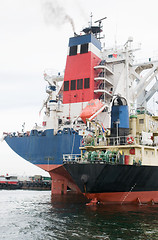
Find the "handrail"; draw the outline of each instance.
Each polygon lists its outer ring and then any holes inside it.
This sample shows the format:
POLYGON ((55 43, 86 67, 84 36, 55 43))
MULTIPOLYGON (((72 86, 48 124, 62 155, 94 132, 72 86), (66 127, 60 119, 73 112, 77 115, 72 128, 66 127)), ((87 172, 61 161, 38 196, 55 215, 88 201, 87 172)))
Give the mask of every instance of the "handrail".
POLYGON ((63 163, 72 162, 80 162, 81 160, 81 154, 63 154, 63 163))
POLYGON ((129 145, 127 144, 131 145, 136 143, 136 142, 140 143, 140 139, 137 139, 132 136, 122 136, 114 137, 108 136, 101 138, 103 137, 99 136, 94 139, 93 137, 90 143, 89 141, 89 144, 86 144, 86 141, 82 140, 80 143, 80 147, 87 146, 102 146, 100 145, 107 146, 112 146, 125 145, 129 145))
POLYGON ((158 62, 158 56, 155 56, 147 58, 143 58, 135 60, 134 59, 133 66, 137 65, 135 66, 142 64, 148 64, 154 62, 158 62))
MULTIPOLYGON (((122 154, 118 151, 114 151, 109 150, 105 151, 86 151, 82 156, 78 154, 63 154, 63 163, 68 164, 83 163, 87 163, 92 164, 90 163, 107 164, 112 164, 117 165, 115 164, 129 165, 129 162, 129 158, 125 156, 127 155, 122 154)), ((134 163, 130 163, 131 164, 137 164, 141 165, 141 157, 138 163, 136 163, 134 159, 133 162, 134 163)))

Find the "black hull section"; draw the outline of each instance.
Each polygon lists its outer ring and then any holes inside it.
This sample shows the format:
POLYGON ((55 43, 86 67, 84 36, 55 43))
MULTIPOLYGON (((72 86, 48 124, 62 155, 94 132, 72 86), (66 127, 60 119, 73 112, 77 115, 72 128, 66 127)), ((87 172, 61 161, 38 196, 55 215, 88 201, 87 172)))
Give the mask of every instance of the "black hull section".
POLYGON ((158 191, 158 166, 146 166, 124 165, 117 165, 95 164, 91 164, 64 164, 65 169, 68 171, 74 181, 81 191, 83 193, 108 193, 129 192, 137 192, 158 191))

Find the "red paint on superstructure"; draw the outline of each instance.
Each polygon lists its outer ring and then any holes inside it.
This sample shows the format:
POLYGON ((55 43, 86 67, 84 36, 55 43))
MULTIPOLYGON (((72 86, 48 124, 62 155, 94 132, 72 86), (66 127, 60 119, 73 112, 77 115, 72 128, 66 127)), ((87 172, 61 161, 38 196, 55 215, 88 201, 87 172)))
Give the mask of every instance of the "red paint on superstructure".
POLYGON ((65 69, 64 82, 69 80, 69 91, 64 91, 63 94, 63 102, 64 104, 69 103, 82 102, 86 102, 92 99, 94 99, 94 72, 95 74, 94 66, 98 65, 101 60, 101 59, 91 52, 90 52, 82 54, 78 54, 74 56, 67 56, 66 68, 65 69), (77 79, 83 79, 83 89, 77 89, 77 79), (88 88, 84 88, 84 79, 89 77, 90 81, 90 87, 88 88), (71 90, 71 80, 76 80, 76 90, 71 90))

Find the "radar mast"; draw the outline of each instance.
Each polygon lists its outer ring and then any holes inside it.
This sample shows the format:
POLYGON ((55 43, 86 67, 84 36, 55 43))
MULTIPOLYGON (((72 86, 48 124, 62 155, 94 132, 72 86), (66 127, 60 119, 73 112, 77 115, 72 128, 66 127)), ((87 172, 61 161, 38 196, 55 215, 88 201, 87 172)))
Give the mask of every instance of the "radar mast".
POLYGON ((90 18, 90 23, 89 27, 84 28, 82 31, 86 34, 88 34, 93 33, 98 40, 103 39, 101 38, 105 38, 100 36, 102 35, 100 35, 102 31, 103 25, 102 26, 102 21, 106 19, 107 17, 102 18, 94 22, 95 23, 99 23, 99 25, 97 26, 93 25, 92 22, 92 16, 93 18, 92 12, 90 16, 91 20, 90 18))

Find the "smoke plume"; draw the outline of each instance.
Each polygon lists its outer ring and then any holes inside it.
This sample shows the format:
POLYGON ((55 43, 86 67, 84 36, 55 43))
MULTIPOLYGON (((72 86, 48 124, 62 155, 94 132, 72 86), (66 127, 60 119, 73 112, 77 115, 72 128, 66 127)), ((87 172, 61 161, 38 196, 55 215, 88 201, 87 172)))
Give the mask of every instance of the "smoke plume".
POLYGON ((60 3, 55 0, 44 0, 46 1, 43 1, 44 8, 43 6, 44 12, 44 17, 47 24, 52 24, 57 27, 60 26, 61 26, 65 23, 70 23, 72 27, 73 32, 75 32, 75 29, 73 19, 67 14, 65 8, 61 6, 58 4, 60 3))

